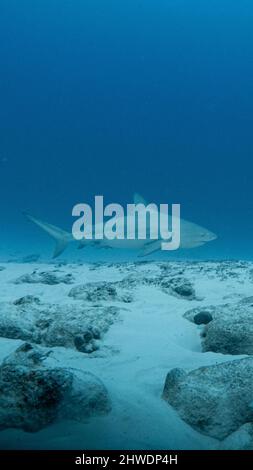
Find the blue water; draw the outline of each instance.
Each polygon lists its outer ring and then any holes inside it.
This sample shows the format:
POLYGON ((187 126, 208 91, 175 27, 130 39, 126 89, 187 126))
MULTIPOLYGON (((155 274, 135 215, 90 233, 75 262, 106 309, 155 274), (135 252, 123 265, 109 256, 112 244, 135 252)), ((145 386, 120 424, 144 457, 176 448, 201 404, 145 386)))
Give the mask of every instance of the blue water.
POLYGON ((181 203, 182 216, 217 233, 218 240, 197 249, 172 255, 188 258, 241 258, 252 259, 253 211, 252 195, 253 153, 252 124, 253 92, 253 6, 251 0, 129 0, 125 1, 113 0, 0 0, 0 153, 1 255, 39 251, 51 255, 52 243, 47 236, 24 219, 21 212, 26 209, 40 218, 70 230, 72 206, 78 202, 92 203, 95 194, 103 194, 107 202, 130 203, 134 192, 138 191, 149 201, 160 203, 181 203))

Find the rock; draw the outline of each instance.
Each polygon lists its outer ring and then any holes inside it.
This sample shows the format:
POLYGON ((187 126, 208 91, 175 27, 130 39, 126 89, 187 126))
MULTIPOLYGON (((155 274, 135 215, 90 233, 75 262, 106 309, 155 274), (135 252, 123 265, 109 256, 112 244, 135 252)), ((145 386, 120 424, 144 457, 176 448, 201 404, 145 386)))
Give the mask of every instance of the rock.
POLYGON ((164 279, 161 282, 161 286, 163 290, 167 291, 171 294, 176 296, 180 298, 183 298, 189 300, 196 300, 196 294, 193 286, 191 282, 185 278, 183 277, 172 277, 174 278, 164 279))
POLYGON ((0 303, 0 336, 3 337, 13 339, 20 339, 26 341, 32 341, 32 321, 30 317, 26 313, 20 317, 20 308, 12 304, 6 302, 0 303))
POLYGON ((239 429, 230 435, 225 439, 221 442, 220 449, 221 450, 253 450, 253 423, 247 423, 239 428, 239 429))
POLYGON ((74 338, 74 342, 76 349, 80 351, 81 350, 83 352, 84 340, 83 335, 78 335, 74 338))
POLYGON ((85 353, 89 354, 97 350, 98 348, 97 344, 91 338, 91 340, 87 342, 84 337, 84 335, 77 335, 74 339, 74 343, 77 350, 83 353, 85 353))
POLYGON ((55 273, 51 272, 40 272, 34 271, 33 273, 29 274, 25 274, 21 276, 14 281, 14 284, 24 284, 22 283, 34 284, 39 283, 49 285, 56 285, 62 283, 66 284, 70 284, 73 282, 73 278, 71 274, 67 274, 59 275, 55 273))
POLYGON ((214 316, 213 321, 206 326, 203 333, 202 344, 203 351, 211 351, 219 353, 236 355, 240 355, 244 354, 251 355, 253 354, 253 308, 239 303, 234 305, 228 305, 221 308, 217 308, 217 314, 214 316))
POLYGON ((93 334, 91 330, 90 329, 86 329, 88 330, 84 331, 83 336, 82 334, 83 340, 86 344, 90 342, 90 340, 91 342, 93 338, 93 334))
POLYGON ((39 304, 40 304, 40 300, 39 298, 32 295, 27 295, 25 296, 20 298, 14 301, 14 305, 25 305, 34 303, 39 304))
POLYGON ((252 357, 200 368, 187 373, 181 369, 174 369, 168 373, 165 383, 163 394, 163 399, 177 410, 181 418, 198 431, 202 433, 218 439, 223 439, 243 425, 253 420, 253 410, 252 406, 253 388, 253 359, 252 357))
POLYGON ((96 282, 92 283, 89 283, 77 286, 71 289, 69 296, 80 300, 84 300, 92 302, 102 301, 106 301, 110 300, 113 301, 117 300, 117 292, 116 287, 106 282, 96 282))
POLYGON ((250 297, 245 297, 239 301, 239 304, 243 305, 247 305, 253 307, 253 296, 248 296, 250 297))
POLYGON ((50 347, 53 346, 61 346, 73 348, 76 348, 80 351, 80 340, 78 343, 78 349, 75 341, 76 336, 81 336, 83 339, 83 345, 85 341, 84 336, 85 335, 87 339, 92 334, 93 336, 88 348, 89 353, 98 349, 98 343, 94 341, 102 337, 102 335, 106 333, 110 327, 117 319, 119 315, 119 309, 116 307, 104 307, 100 306, 85 308, 82 306, 65 305, 60 308, 55 307, 50 313, 44 315, 44 319, 49 321, 49 326, 42 331, 40 329, 41 343, 50 347))
POLYGON ((191 322, 196 324, 195 321, 195 317, 200 316, 198 315, 202 316, 202 314, 207 315, 210 319, 212 316, 212 321, 217 314, 217 307, 212 305, 210 305, 203 307, 204 306, 194 308, 186 311, 184 315, 183 314, 184 318, 185 318, 191 322))
POLYGON ((134 274, 130 274, 121 281, 119 283, 122 287, 132 289, 142 285, 147 286, 158 287, 164 292, 170 295, 173 295, 179 298, 190 300, 200 300, 196 295, 195 290, 192 284, 189 280, 184 277, 180 276, 175 276, 161 275, 151 276, 141 275, 139 272, 138 275, 134 274))
MULTIPOLYGON (((245 354, 249 355, 253 355, 253 308, 252 297, 249 298, 245 298, 236 303, 224 304, 216 306, 207 306, 205 312, 208 312, 212 319, 205 327, 202 333, 202 348, 204 352, 210 351, 224 354, 241 355, 245 354)), ((202 314, 203 310, 203 306, 202 308, 197 308, 187 311, 183 316, 194 323, 197 315, 202 314)))
POLYGON ((91 353, 98 349, 98 346, 93 333, 92 329, 91 328, 84 331, 85 332, 81 335, 77 335, 74 339, 74 343, 77 350, 81 352, 90 354, 91 353))
POLYGON ((90 328, 91 332, 92 330, 93 338, 98 340, 99 339, 101 338, 101 334, 100 330, 96 327, 95 326, 91 326, 90 328))
POLYGON ((189 298, 190 297, 194 296, 194 292, 191 286, 189 285, 184 284, 174 287, 174 292, 178 294, 180 296, 189 298))
POLYGON ((201 311, 201 312, 196 314, 194 317, 194 323, 198 325, 207 324, 211 322, 213 318, 210 312, 206 311, 201 311))
POLYGON ((81 285, 75 287, 70 290, 69 295, 71 297, 78 300, 82 300, 90 302, 109 301, 119 301, 123 302, 128 303, 132 301, 132 297, 129 293, 120 291, 120 283, 114 282, 108 282, 100 281, 98 282, 88 283, 81 285))
POLYGON ((29 367, 34 367, 41 364, 45 358, 49 356, 51 352, 50 350, 45 350, 36 346, 32 345, 31 343, 25 342, 6 358, 5 359, 1 367, 9 365, 13 366, 17 365, 29 367))
POLYGON ((101 380, 92 373, 70 368, 69 371, 72 375, 72 385, 67 395, 66 395, 59 408, 59 418, 66 419, 73 419, 78 421, 93 417, 108 414, 111 410, 111 401, 107 390, 101 380))
POLYGON ((52 423, 57 419, 75 419, 80 420, 107 413, 112 409, 107 391, 101 381, 92 374, 73 369, 61 368, 51 368, 44 365, 45 356, 41 350, 28 344, 24 344, 5 360, 0 368, 0 429, 13 428, 19 428, 29 432, 36 432, 52 423))
POLYGON ((79 335, 83 336, 88 330, 92 336, 92 340, 87 348, 89 353, 98 349, 99 345, 97 340, 101 339, 113 323, 118 319, 120 311, 118 307, 108 306, 90 306, 88 307, 78 303, 76 305, 68 304, 63 305, 37 302, 30 298, 24 297, 13 303, 4 302, 0 303, 0 336, 13 339, 19 339, 50 347, 58 346, 76 349, 75 342, 75 337, 79 335))

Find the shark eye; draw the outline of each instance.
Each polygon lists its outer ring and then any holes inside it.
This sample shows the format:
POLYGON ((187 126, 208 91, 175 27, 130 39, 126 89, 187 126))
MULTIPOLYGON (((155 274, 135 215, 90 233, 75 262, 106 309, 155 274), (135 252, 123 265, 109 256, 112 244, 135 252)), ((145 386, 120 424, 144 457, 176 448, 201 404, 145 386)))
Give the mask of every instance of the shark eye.
POLYGON ((205 237, 205 233, 203 232, 200 234, 202 239, 203 238, 205 237))

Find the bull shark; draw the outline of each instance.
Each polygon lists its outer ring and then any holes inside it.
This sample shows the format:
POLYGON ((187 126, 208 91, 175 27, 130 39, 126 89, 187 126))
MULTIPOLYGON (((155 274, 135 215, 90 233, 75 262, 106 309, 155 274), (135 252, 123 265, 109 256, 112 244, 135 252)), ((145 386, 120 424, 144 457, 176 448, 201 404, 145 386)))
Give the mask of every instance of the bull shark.
MULTIPOLYGON (((105 238, 101 240, 89 240, 87 239, 79 241, 79 249, 89 246, 97 246, 101 248, 113 248, 137 250, 139 251, 138 256, 146 256, 157 251, 161 250, 162 239, 153 240, 147 239, 117 239, 109 240, 105 238)), ((217 235, 207 229, 187 220, 180 218, 180 249, 189 249, 198 247, 216 239, 217 235)), ((77 242, 77 241, 74 235, 58 227, 38 219, 26 212, 24 214, 28 220, 32 222, 51 236, 56 242, 53 258, 60 256, 70 242, 77 242)), ((141 204, 148 205, 146 201, 137 193, 134 196, 134 204, 141 204)), ((92 230, 94 234, 95 229, 93 225, 92 230)), ((169 218, 169 222, 171 222, 171 215, 169 218)))

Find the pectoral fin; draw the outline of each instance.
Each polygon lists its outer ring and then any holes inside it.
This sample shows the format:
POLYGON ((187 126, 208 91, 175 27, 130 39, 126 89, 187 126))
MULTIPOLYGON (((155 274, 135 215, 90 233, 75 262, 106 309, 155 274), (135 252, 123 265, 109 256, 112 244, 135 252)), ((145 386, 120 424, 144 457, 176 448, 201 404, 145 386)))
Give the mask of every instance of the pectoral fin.
POLYGON ((143 257, 160 250, 161 248, 161 241, 159 240, 155 240, 152 242, 150 242, 146 244, 139 254, 138 257, 143 257))
POLYGON ((66 247, 67 247, 69 240, 67 239, 61 238, 63 239, 56 239, 56 243, 53 255, 53 258, 55 258, 62 254, 66 247))

